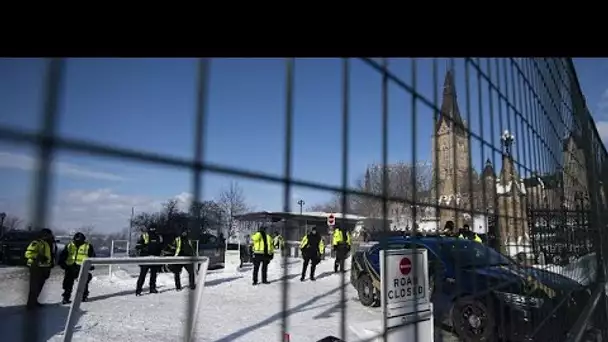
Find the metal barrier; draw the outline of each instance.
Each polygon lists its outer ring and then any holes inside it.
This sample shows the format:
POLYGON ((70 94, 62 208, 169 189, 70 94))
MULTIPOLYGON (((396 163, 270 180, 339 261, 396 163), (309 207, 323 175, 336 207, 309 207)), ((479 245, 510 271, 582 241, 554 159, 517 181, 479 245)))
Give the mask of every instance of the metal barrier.
MULTIPOLYGON (((110 256, 111 258, 115 258, 117 254, 120 256, 124 256, 129 257, 131 249, 130 248, 130 241, 126 240, 112 240, 111 243, 110 256), (122 242, 126 245, 125 249, 125 253, 116 253, 115 250, 116 242, 122 242)), ((113 274, 113 264, 109 264, 108 267, 108 276, 111 278, 113 274)))
POLYGON ((194 332, 198 305, 206 277, 209 259, 206 257, 136 257, 128 258, 89 258, 84 261, 80 269, 76 294, 70 308, 66 322, 64 333, 63 341, 68 342, 72 341, 73 331, 76 319, 76 313, 79 309, 81 302, 90 268, 95 265, 123 265, 127 264, 146 265, 201 263, 202 265, 197 277, 197 292, 189 292, 188 309, 188 316, 184 331, 184 342, 191 342, 194 332))
MULTIPOLYGON (((372 230, 410 229, 406 237, 380 237, 379 249, 428 248, 432 291, 449 297, 446 328, 439 322, 443 331, 436 339, 458 338, 465 341, 503 337, 526 338, 542 341, 578 341, 588 338, 590 332, 608 341, 606 275, 608 164, 608 154, 583 95, 571 58, 525 58, 399 59, 378 58, 340 59, 339 98, 335 98, 341 124, 333 127, 341 141, 341 156, 330 169, 340 170, 340 185, 294 177, 294 136, 297 70, 295 58, 287 58, 284 63, 283 174, 251 171, 248 165, 230 166, 210 162, 204 157, 205 132, 208 114, 210 59, 197 60, 194 152, 191 158, 132 149, 61 136, 57 128, 67 60, 49 59, 44 82, 44 108, 40 109, 43 125, 37 132, 0 125, 0 140, 37 148, 36 194, 31 209, 33 226, 45 226, 50 207, 51 161, 56 152, 65 150, 156 166, 170 166, 191 172, 193 201, 201 203, 203 173, 229 176, 283 185, 284 212, 293 212, 293 187, 324 191, 337 195, 327 209, 378 219, 372 230), (379 118, 379 150, 365 170, 351 170, 354 138, 372 141, 373 126, 359 123, 357 137, 351 132, 354 119, 379 118), (571 282, 576 272, 583 273, 593 264, 596 276, 579 286, 571 282), (362 84, 369 85, 364 95, 355 96, 354 77, 368 73, 362 84), (415 234, 422 224, 440 230, 435 236, 415 234), (354 115, 363 97, 375 95, 379 98, 354 115), (420 160, 431 154, 432 169, 426 170, 420 160), (479 245, 460 245, 464 239, 483 240, 479 245), (577 269, 577 262, 591 255, 585 267, 577 269), (361 171, 361 184, 352 185, 352 178, 361 171), (493 264, 491 258, 479 258, 489 254, 501 260, 493 264), (394 162, 396 154, 410 162, 394 162), (480 219, 486 228, 476 231, 480 219), (521 318, 521 325, 508 323, 521 318), (403 149, 389 152, 389 146, 403 149), (376 77, 377 87, 369 86, 376 77), (508 283, 496 281, 508 277, 508 283)), ((374 280, 356 285, 359 292, 365 285, 375 296, 386 296, 388 285, 373 274, 387 274, 353 247, 353 257, 361 267, 350 271, 351 281, 374 280)), ((347 334, 347 309, 363 305, 347 301, 346 290, 349 274, 340 274, 340 324, 335 334, 345 341, 347 334)), ((288 272, 285 266, 281 286, 281 327, 276 336, 282 341, 288 333, 290 310, 288 272)), ((22 328, 35 334, 38 325, 29 323, 22 328)), ((387 338, 387 326, 382 327, 376 337, 387 338)), ((187 332, 191 331, 193 309, 191 302, 187 332)), ((104 259, 106 263, 120 263, 122 259, 104 259)))

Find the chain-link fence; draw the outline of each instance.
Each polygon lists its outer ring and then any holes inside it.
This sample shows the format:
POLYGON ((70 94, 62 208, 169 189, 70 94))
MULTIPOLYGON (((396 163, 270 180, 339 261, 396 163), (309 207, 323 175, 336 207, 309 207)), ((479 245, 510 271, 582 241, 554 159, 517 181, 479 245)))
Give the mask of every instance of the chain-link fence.
MULTIPOLYGON (((311 328, 350 342, 359 324, 348 312, 378 306, 391 285, 380 280, 379 250, 421 248, 428 251, 430 299, 434 307, 435 340, 489 341, 493 340, 578 341, 607 339, 604 249, 606 245, 606 198, 607 154, 581 90, 572 61, 560 58, 460 59, 390 59, 368 58, 340 60, 340 84, 340 125, 333 130, 341 139, 341 156, 333 165, 317 167, 340 171, 340 186, 294 177, 294 126, 306 120, 306 114, 295 113, 299 59, 285 59, 282 94, 276 94, 277 102, 284 103, 283 126, 283 175, 250 171, 247 164, 236 167, 209 162, 206 158, 210 65, 216 62, 205 58, 197 61, 194 155, 188 158, 96 143, 60 135, 57 128, 61 119, 59 105, 69 60, 49 59, 45 72, 41 129, 37 133, 0 126, 0 140, 36 147, 38 164, 32 218, 34 227, 45 227, 50 206, 51 160, 58 151, 65 150, 145 164, 149 167, 169 166, 190 171, 194 202, 202 200, 203 174, 209 173, 283 185, 283 211, 294 212, 293 187, 321 190, 335 194, 342 215, 352 214, 375 219, 376 224, 353 225, 348 273, 337 273, 336 288, 342 294, 337 302, 338 325, 311 328), (354 186, 350 159, 361 152, 351 147, 353 139, 366 141, 368 132, 352 133, 354 62, 381 76, 375 92, 381 100, 367 107, 364 116, 382 119, 379 160, 369 160, 360 186, 354 186), (406 152, 406 163, 396 163, 392 149, 406 152), (395 129, 389 122, 398 116, 403 129, 395 129), (365 240, 365 249, 356 247, 365 240), (347 291, 355 290, 353 299, 347 291)), ((281 301, 280 329, 267 340, 284 340, 294 322, 289 298, 294 286, 290 278, 286 252, 281 285, 268 301, 281 301)), ((45 313, 36 311, 23 321, 24 338, 40 341, 37 332, 45 313)), ((384 319, 377 336, 388 338, 388 325, 384 319)), ((198 340, 205 340, 206 331, 198 331, 198 340)), ((308 125, 313 140, 315 126, 321 122, 308 125)), ((376 311, 379 320, 387 312, 376 311)), ((372 341, 377 335, 359 338, 372 341)))

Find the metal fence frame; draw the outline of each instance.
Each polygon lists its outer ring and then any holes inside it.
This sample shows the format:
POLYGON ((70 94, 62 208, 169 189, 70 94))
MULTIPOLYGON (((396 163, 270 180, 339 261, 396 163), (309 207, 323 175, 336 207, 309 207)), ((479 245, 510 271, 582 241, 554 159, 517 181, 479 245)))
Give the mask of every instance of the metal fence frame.
MULTIPOLYGON (((381 194, 373 194, 349 188, 348 182, 349 134, 350 59, 342 59, 342 157, 340 162, 342 171, 342 186, 333 186, 293 178, 293 136, 295 59, 287 58, 285 64, 285 118, 284 175, 278 176, 206 162, 204 154, 210 59, 198 59, 197 93, 194 147, 193 159, 164 155, 59 136, 57 130, 59 119, 59 98, 63 88, 66 63, 65 59, 49 59, 44 84, 44 106, 42 110, 42 127, 39 132, 32 133, 4 126, 0 127, 0 140, 36 146, 39 165, 37 172, 33 210, 33 225, 39 227, 45 226, 50 206, 49 194, 51 186, 51 161, 56 150, 66 150, 99 156, 126 159, 137 162, 179 167, 191 171, 193 195, 195 202, 201 200, 202 174, 206 172, 269 182, 284 185, 284 211, 291 211, 291 188, 295 186, 338 193, 342 195, 342 208, 346 207, 346 194, 374 198, 382 201, 384 218, 388 216, 388 201, 395 201, 416 203, 416 200, 390 197, 386 183, 381 194)), ((608 186, 607 173, 608 154, 585 102, 571 59, 532 59, 530 68, 538 68, 539 63, 553 63, 567 74, 565 81, 576 85, 570 92, 572 106, 570 112, 585 133, 583 141, 588 183, 596 185, 602 178, 604 190, 608 186)), ((606 260, 604 255, 608 240, 605 231, 607 220, 597 188, 593 187, 589 197, 590 206, 589 225, 597 227, 597 248, 598 278, 595 284, 592 298, 569 334, 569 341, 580 341, 591 316, 597 315, 605 323, 608 308, 606 297, 606 260)), ((411 81, 402 80, 390 70, 387 59, 361 58, 363 62, 383 76, 382 85, 382 110, 383 132, 382 161, 387 175, 388 147, 387 133, 388 109, 388 83, 395 84, 403 91, 414 96, 412 122, 416 122, 416 100, 433 109, 437 118, 440 109, 437 104, 437 93, 434 100, 430 100, 416 91, 416 71, 413 70, 411 81)), ((502 89, 502 84, 495 84, 491 75, 489 60, 486 72, 479 58, 465 58, 465 65, 476 73, 479 79, 485 79, 502 100, 509 102, 509 89, 502 89)), ((535 69, 533 79, 528 78, 530 70, 522 70, 512 58, 509 63, 512 72, 520 75, 532 90, 547 86, 548 81, 535 69)), ((281 293, 282 309, 282 328, 278 334, 280 339, 287 334, 289 301, 289 283, 283 280, 281 293)), ((343 339, 346 335, 346 293, 342 289, 340 305, 341 319, 339 335, 343 339)), ((107 264, 134 263, 135 259, 104 259, 107 264)), ((503 66, 506 78, 507 63, 500 65, 496 62, 497 74, 503 66)), ((437 63, 433 67, 433 79, 437 79, 437 63)), ((346 277, 341 275, 341 289, 346 285, 346 277)), ((87 267, 95 263, 94 259, 89 259, 87 267)), ((283 277, 287 279, 288 271, 285 267, 283 277)), ((192 314, 192 303, 189 307, 189 320, 192 314)), ((415 129, 412 140, 415 146, 416 136, 415 129)), ((483 134, 472 138, 483 140, 483 134)), ((548 144, 543 141, 545 149, 550 150, 548 144)), ((194 262, 205 258, 187 259, 194 262)), ((534 132, 541 138, 544 132, 534 132)), ((544 96, 534 92, 533 97, 544 96)), ((483 141, 495 150, 493 144, 483 141)), ((176 257, 162 260, 177 260, 176 257)), ((186 329, 191 330, 191 321, 186 329)), ((551 78, 562 76, 551 74, 551 78)), ((605 328, 602 335, 608 335, 605 328)), ((548 102, 555 100, 549 96, 548 102)), ((495 115, 491 112, 490 121, 495 115)))
MULTIPOLYGON (((129 257, 130 251, 130 241, 125 239, 126 240, 113 240, 111 241, 110 258, 115 258, 114 255, 115 242, 126 242, 126 256, 129 257)), ((109 264, 108 267, 108 275, 111 279, 113 272, 113 264, 109 264)))
POLYGON ((152 265, 202 263, 201 271, 199 271, 196 280, 198 286, 196 291, 189 291, 188 310, 188 314, 184 331, 184 342, 191 342, 194 335, 195 327, 195 323, 197 320, 198 306, 204 285, 209 261, 209 257, 127 257, 125 258, 89 258, 84 261, 80 269, 76 294, 70 308, 66 322, 63 339, 64 342, 71 342, 76 321, 76 313, 80 307, 81 301, 85 288, 90 268, 95 265, 124 265, 128 264, 145 265, 154 266, 152 265))

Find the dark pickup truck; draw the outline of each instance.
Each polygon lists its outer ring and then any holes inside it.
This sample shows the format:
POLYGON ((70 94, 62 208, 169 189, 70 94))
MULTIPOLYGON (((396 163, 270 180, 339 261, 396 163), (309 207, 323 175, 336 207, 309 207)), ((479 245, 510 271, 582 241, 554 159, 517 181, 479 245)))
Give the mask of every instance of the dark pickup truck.
MULTIPOLYGON (((36 239, 39 232, 35 231, 9 231, 0 238, 0 259, 3 264, 12 265, 25 265, 25 252, 29 243, 36 239)), ((57 252, 57 247, 55 243, 53 247, 55 255, 57 252)))

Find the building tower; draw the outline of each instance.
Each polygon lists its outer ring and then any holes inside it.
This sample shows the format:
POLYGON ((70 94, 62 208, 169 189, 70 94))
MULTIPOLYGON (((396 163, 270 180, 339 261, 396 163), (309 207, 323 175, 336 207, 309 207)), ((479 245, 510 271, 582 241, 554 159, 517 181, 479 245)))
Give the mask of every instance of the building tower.
POLYGON ((463 225, 463 213, 457 214, 456 208, 470 211, 470 193, 469 175, 471 171, 469 155, 470 151, 466 122, 462 120, 457 101, 453 71, 449 70, 446 74, 444 82, 441 106, 439 116, 435 123, 434 132, 432 140, 433 152, 433 194, 436 198, 437 203, 455 209, 439 209, 439 228, 442 229, 448 221, 454 222, 456 230, 463 225))
POLYGON ((528 227, 527 218, 526 189, 516 170, 511 148, 514 142, 514 137, 507 129, 500 138, 504 149, 500 177, 497 181, 498 210, 499 218, 499 239, 498 243, 503 253, 514 256, 520 253, 528 253, 528 240, 527 231, 528 227))

